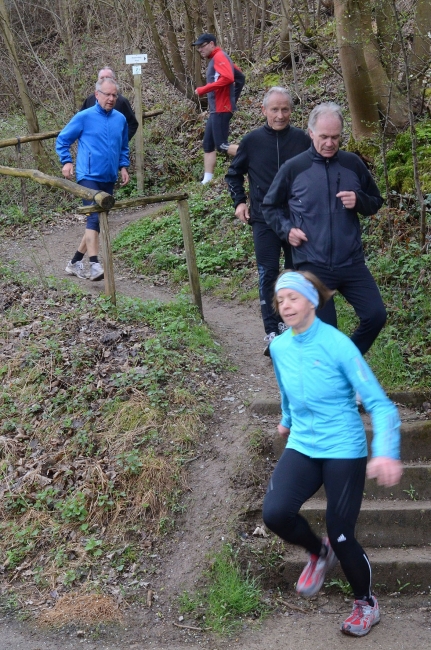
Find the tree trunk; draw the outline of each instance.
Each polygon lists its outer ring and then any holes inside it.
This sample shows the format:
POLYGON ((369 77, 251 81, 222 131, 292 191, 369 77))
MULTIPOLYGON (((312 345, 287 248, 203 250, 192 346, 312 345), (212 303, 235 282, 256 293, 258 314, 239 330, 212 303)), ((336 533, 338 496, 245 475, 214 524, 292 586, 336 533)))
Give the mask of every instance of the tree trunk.
POLYGON ((412 81, 410 89, 412 98, 421 99, 424 87, 425 73, 430 68, 431 50, 431 7, 430 0, 417 0, 415 25, 413 41, 409 59, 409 69, 412 76, 412 81))
POLYGON ((361 0, 335 0, 334 5, 336 23, 337 41, 339 49, 340 60, 349 108, 351 113, 353 137, 358 140, 372 136, 380 130, 378 107, 364 53, 364 49, 361 16, 363 10, 361 0))
POLYGON ((150 0, 142 0, 152 34, 153 42, 159 62, 168 81, 185 96, 196 104, 198 104, 197 97, 189 86, 185 86, 184 84, 173 71, 170 63, 165 56, 165 49, 160 37, 150 0))
POLYGON ((410 90, 410 78, 409 57, 407 51, 406 44, 402 34, 401 22, 395 0, 392 0, 394 14, 395 16, 404 63, 407 89, 407 100, 408 104, 412 154, 413 168, 413 172, 415 184, 416 194, 419 206, 420 218, 420 239, 421 245, 424 249, 426 242, 426 205, 420 179, 419 168, 419 164, 417 152, 417 144, 416 129, 414 121, 412 102, 412 98, 410 90))
MULTIPOLYGON (((39 132, 39 126, 36 112, 27 86, 20 69, 18 57, 6 7, 5 0, 0 0, 0 32, 3 38, 7 52, 8 52, 15 75, 23 111, 25 115, 30 134, 34 134, 39 132)), ((51 171, 51 163, 40 141, 32 141, 31 144, 32 151, 36 166, 46 171, 51 171)))
POLYGON ((232 20, 233 33, 236 38, 236 46, 241 52, 245 52, 245 40, 241 0, 231 0, 232 6, 233 22, 232 20))
POLYGON ((159 0, 162 13, 166 26, 167 35, 169 46, 169 50, 175 73, 181 84, 185 86, 187 83, 185 68, 181 57, 174 27, 167 0, 159 0))
POLYGON ((192 18, 189 7, 189 3, 185 2, 184 5, 185 40, 185 54, 187 71, 192 79, 195 87, 202 85, 201 63, 201 59, 196 49, 192 44, 195 40, 196 36, 195 32, 193 28, 192 18))
POLYGON ((380 48, 380 58, 385 69, 389 79, 392 78, 395 66, 400 50, 400 45, 397 32, 396 22, 391 1, 389 0, 378 0, 375 4, 375 14, 377 29, 377 37, 380 48))
POLYGON ((195 36, 197 37, 205 31, 203 25, 201 12, 200 7, 197 2, 197 0, 184 0, 184 3, 187 9, 190 13, 195 27, 195 36))
POLYGON ((296 14, 301 25, 304 35, 309 36, 310 28, 310 18, 308 8, 308 0, 296 0, 292 7, 296 14))
POLYGON ((207 14, 207 30, 209 33, 216 34, 216 29, 215 24, 216 26, 215 17, 214 0, 207 0, 206 2, 207 14))
POLYGON ((262 58, 264 47, 264 39, 266 23, 266 11, 267 9, 266 0, 261 0, 261 16, 260 33, 259 38, 258 59, 262 58))
POLYGON ((81 103, 79 95, 77 91, 76 84, 75 63, 73 53, 74 51, 70 20, 70 5, 69 0, 58 0, 58 16, 54 11, 53 14, 54 18, 59 34, 64 46, 64 50, 67 60, 69 69, 68 71, 68 75, 70 79, 73 99, 73 111, 76 112, 79 108, 81 103))
MULTIPOLYGON (((400 93, 393 79, 388 77, 380 59, 380 54, 376 37, 373 31, 371 18, 372 12, 372 2, 369 0, 362 0, 361 5, 361 31, 363 35, 363 40, 366 45, 364 48, 364 53, 374 94, 377 99, 378 107, 380 111, 387 119, 387 125, 390 132, 404 127, 408 121, 408 115, 406 103, 406 99, 400 93)), ((396 30, 396 22, 394 26, 396 30)))
POLYGON ((290 45, 291 23, 290 13, 291 9, 291 0, 282 0, 281 7, 281 12, 282 16, 281 20, 280 43, 280 59, 284 64, 289 65, 291 62, 291 50, 290 45))

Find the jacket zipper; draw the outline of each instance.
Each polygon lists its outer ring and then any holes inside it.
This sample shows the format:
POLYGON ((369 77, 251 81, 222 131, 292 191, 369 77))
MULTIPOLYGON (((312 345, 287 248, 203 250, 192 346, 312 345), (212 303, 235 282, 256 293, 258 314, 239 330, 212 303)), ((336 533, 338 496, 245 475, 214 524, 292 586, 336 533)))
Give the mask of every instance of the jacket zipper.
MULTIPOLYGON (((331 271, 334 269, 332 268, 333 258, 332 243, 333 239, 332 235, 333 227, 333 218, 331 206, 330 178, 329 177, 329 162, 328 158, 325 162, 325 168, 327 180, 328 194, 328 207, 330 220, 329 224, 330 238, 330 249, 329 262, 330 262, 329 266, 331 271)), ((336 184, 338 185, 339 178, 336 184)))
MULTIPOLYGON (((339 171, 337 177, 336 190, 336 194, 338 194, 340 190, 340 173, 339 171)), ((337 198, 337 201, 341 200, 337 198)))
POLYGON ((277 168, 279 171, 280 167, 280 161, 279 144, 279 136, 277 131, 276 134, 277 152, 277 168))
MULTIPOLYGON (((300 362, 299 366, 300 368, 301 386, 302 400, 304 405, 308 405, 305 397, 304 382, 304 378, 303 380, 304 375, 303 370, 304 366, 303 353, 303 342, 298 342, 300 354, 300 362)), ((307 410, 309 411, 310 415, 310 422, 309 426, 311 435, 312 433, 313 442, 310 441, 310 450, 312 447, 315 451, 316 445, 314 427, 314 414, 312 410, 307 406, 307 410)))

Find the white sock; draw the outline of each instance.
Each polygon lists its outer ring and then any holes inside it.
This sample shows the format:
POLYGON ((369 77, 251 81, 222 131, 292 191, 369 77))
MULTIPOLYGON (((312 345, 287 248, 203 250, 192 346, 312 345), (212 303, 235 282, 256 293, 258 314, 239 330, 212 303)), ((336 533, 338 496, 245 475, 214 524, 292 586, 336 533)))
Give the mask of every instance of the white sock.
POLYGON ((205 171, 203 181, 202 179, 201 184, 205 184, 211 181, 213 177, 213 173, 206 172, 205 171))

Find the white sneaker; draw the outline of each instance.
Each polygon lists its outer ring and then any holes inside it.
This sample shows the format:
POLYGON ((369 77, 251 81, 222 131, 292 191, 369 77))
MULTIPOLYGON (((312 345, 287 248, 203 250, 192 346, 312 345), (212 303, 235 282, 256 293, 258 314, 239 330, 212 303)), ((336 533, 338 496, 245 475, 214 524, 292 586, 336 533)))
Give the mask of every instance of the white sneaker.
POLYGON ((103 268, 99 262, 94 262, 90 264, 90 280, 95 281, 103 279, 104 275, 104 271, 103 268))
POLYGON ((83 279, 87 279, 87 274, 86 274, 84 269, 84 265, 82 261, 78 261, 72 264, 72 261, 69 261, 65 269, 66 273, 77 276, 79 278, 83 279))
POLYGON ((277 336, 276 332, 271 332, 264 337, 264 340, 267 344, 263 352, 264 356, 270 357, 270 349, 269 351, 270 344, 274 339, 277 336))

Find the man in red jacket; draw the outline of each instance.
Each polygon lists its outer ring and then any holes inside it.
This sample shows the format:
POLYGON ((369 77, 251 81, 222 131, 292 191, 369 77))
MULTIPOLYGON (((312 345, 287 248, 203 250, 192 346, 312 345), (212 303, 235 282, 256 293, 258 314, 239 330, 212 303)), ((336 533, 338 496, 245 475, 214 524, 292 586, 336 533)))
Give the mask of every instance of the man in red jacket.
POLYGON ((206 85, 196 88, 196 93, 200 96, 208 93, 208 104, 210 115, 206 125, 203 142, 204 156, 204 177, 201 184, 207 184, 213 177, 216 161, 216 151, 224 152, 234 156, 238 146, 228 142, 229 124, 233 113, 236 109, 236 104, 245 81, 244 75, 227 54, 216 45, 216 37, 209 33, 203 33, 193 44, 197 49, 202 58, 207 58, 209 62, 206 73, 206 85))

